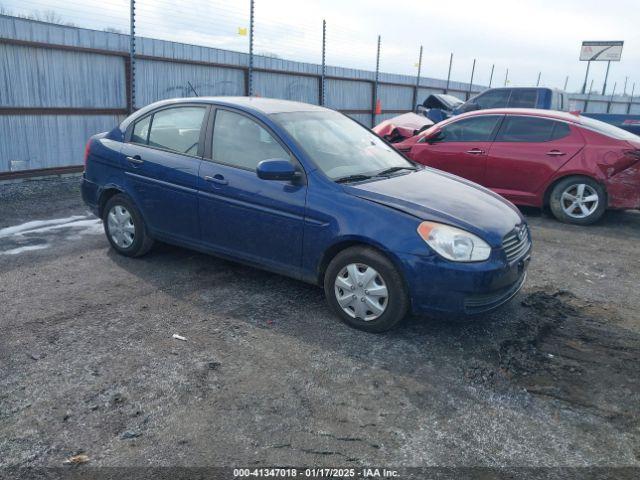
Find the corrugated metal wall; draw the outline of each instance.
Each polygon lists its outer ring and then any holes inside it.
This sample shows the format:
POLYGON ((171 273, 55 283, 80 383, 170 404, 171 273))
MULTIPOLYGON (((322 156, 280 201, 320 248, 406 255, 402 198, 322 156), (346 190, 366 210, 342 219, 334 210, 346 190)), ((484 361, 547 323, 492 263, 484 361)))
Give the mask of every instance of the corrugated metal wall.
MULTIPOLYGON (((127 80, 129 36, 57 25, 0 15, 0 159, 0 172, 81 165, 85 140, 92 134, 113 128, 127 113, 127 80)), ((189 83, 200 95, 245 95, 249 56, 244 53, 137 37, 135 109, 161 99, 194 95, 189 83)), ((254 91, 261 96, 319 103, 321 65, 257 56, 254 60, 254 91)), ((365 125, 371 127, 375 72, 328 66, 326 70, 325 106, 343 111, 365 125)), ((415 77, 380 72, 378 92, 383 114, 375 116, 377 122, 413 108, 415 77)), ((419 102, 431 93, 442 93, 446 86, 446 80, 422 78, 416 96, 419 102)), ((588 111, 605 112, 610 102, 609 97, 593 96, 588 101, 588 111)), ((450 82, 449 93, 465 100, 469 89, 468 83, 450 82)), ((611 113, 626 113, 627 104, 620 98, 611 103, 611 113)), ((584 109, 586 96, 577 96, 571 100, 576 109, 584 109)), ((631 113, 640 113, 640 103, 632 105, 631 113)), ((473 93, 483 90, 482 86, 473 86, 473 93)))

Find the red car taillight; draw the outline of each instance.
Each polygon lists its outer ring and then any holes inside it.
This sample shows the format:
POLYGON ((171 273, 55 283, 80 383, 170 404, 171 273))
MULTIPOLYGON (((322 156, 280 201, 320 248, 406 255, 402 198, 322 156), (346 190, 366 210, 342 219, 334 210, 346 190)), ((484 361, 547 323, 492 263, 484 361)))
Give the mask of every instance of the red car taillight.
POLYGON ((91 144, 91 140, 88 140, 85 147, 84 156, 84 167, 86 171, 88 158, 89 157, 91 144))

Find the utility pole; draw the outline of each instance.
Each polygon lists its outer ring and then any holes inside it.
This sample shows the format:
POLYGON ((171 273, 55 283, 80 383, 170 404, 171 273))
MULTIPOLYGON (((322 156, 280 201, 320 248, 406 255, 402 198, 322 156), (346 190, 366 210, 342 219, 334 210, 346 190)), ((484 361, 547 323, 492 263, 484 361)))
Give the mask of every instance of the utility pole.
POLYGON ((563 90, 565 91, 567 90, 568 80, 569 80, 569 76, 567 75, 565 79, 563 90))
POLYGON ((489 83, 489 88, 491 88, 492 82, 494 71, 495 64, 492 64, 490 76, 489 83))
POLYGON ((421 45, 419 50, 418 69, 416 78, 416 82, 414 90, 413 101, 413 108, 415 109, 417 105, 418 92, 420 84, 421 68, 422 64, 423 50, 423 46, 421 45))
POLYGON ((507 68, 506 70, 504 82, 504 86, 506 87, 508 82, 509 69, 507 68))
POLYGON ((541 76, 541 72, 538 73, 538 74, 536 86, 539 86, 540 84, 541 76))

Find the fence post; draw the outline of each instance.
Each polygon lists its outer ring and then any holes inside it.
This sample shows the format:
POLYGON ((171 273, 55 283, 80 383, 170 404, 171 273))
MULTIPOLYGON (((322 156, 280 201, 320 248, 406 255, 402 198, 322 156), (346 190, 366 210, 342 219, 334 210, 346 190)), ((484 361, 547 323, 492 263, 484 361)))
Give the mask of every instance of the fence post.
POLYGON ((135 106, 135 0, 130 0, 130 47, 128 63, 128 73, 126 81, 127 87, 127 109, 129 113, 133 113, 135 106))
POLYGON ((475 74, 476 59, 474 58, 472 66, 472 70, 471 75, 469 87, 467 95, 467 101, 471 96, 471 94, 473 86, 474 72, 475 74))
POLYGON ((538 73, 538 74, 536 86, 539 86, 540 84, 541 76, 541 72, 538 73))
POLYGON ((449 89, 450 81, 452 67, 453 55, 453 51, 450 55, 450 59, 448 71, 446 87, 445 88, 444 93, 447 94, 449 89))
POLYGON ((381 37, 382 36, 378 35, 377 46, 376 67, 375 74, 375 78, 372 95, 372 114, 371 118, 372 122, 372 127, 375 126, 376 120, 376 114, 378 98, 378 89, 379 73, 380 55, 381 41, 381 37))
POLYGON ((325 105, 325 91, 326 69, 326 21, 327 20, 323 19, 322 26, 322 59, 321 70, 320 93, 320 105, 323 106, 325 105))
POLYGON ((623 95, 626 96, 627 89, 628 77, 629 76, 625 76, 624 86, 623 91, 623 95))
POLYGON ((413 100, 412 111, 415 111, 417 104, 418 92, 420 84, 421 69, 423 52, 423 47, 422 45, 420 46, 419 55, 418 68, 415 87, 414 89, 413 100))
POLYGON ((249 55, 248 78, 247 77, 248 83, 247 90, 248 96, 253 96, 253 67, 254 57, 253 53, 254 39, 254 0, 250 0, 250 23, 249 27, 250 31, 249 34, 249 55))
POLYGON ((635 87, 635 81, 632 85, 632 89, 630 98, 629 103, 627 107, 627 114, 630 114, 630 111, 633 103, 633 99, 635 87))
POLYGON ((504 85, 506 88, 508 81, 509 69, 507 67, 505 75, 504 85))
POLYGON ((566 91, 568 83, 569 78, 568 74, 565 78, 564 86, 563 90, 566 91))
POLYGON ((492 64, 490 76, 488 88, 491 88, 492 82, 494 71, 495 64, 492 64))

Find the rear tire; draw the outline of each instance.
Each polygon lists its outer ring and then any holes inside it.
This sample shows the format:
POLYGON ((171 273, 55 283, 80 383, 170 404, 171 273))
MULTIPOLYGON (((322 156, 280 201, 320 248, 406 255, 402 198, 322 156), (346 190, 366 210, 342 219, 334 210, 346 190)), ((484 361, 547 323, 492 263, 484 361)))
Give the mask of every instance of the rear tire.
POLYGON ((605 189, 597 182, 589 177, 577 176, 572 176, 559 181, 554 187, 549 197, 550 208, 554 216, 562 222, 580 225, 588 225, 594 223, 602 217, 607 207, 607 199, 605 189))
POLYGON ((346 249, 338 253, 328 265, 324 278, 324 290, 329 305, 335 314, 344 322, 354 328, 369 332, 378 333, 386 331, 394 327, 406 316, 409 305, 408 294, 402 276, 390 260, 373 248, 356 246, 346 249))
POLYGON ((103 223, 106 236, 113 249, 120 254, 129 257, 138 257, 144 255, 152 248, 154 241, 149 234, 141 214, 138 209, 130 198, 124 194, 120 193, 115 195, 108 200, 103 210, 103 223))

